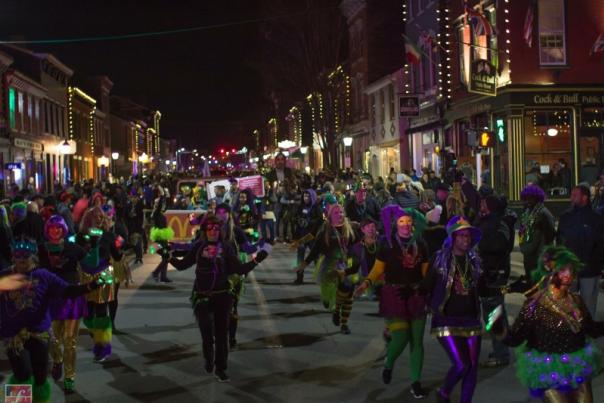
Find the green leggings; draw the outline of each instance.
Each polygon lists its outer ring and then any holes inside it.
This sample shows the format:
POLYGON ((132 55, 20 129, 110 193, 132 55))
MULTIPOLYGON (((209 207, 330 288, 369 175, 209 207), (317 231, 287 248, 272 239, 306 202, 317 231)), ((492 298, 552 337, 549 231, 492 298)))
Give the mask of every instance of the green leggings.
POLYGON ((396 360, 404 350, 407 344, 410 343, 411 382, 416 382, 420 380, 424 357, 423 340, 426 318, 408 321, 395 320, 387 321, 387 326, 390 331, 391 340, 388 344, 387 351, 387 356, 385 368, 392 369, 396 360))

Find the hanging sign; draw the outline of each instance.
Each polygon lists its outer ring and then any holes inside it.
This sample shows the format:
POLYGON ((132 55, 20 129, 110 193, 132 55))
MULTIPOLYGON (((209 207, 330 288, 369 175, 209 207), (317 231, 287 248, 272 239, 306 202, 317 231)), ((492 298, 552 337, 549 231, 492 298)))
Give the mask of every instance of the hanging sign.
POLYGON ((487 60, 480 59, 472 62, 471 69, 469 93, 470 92, 490 96, 496 96, 497 88, 497 69, 487 60))

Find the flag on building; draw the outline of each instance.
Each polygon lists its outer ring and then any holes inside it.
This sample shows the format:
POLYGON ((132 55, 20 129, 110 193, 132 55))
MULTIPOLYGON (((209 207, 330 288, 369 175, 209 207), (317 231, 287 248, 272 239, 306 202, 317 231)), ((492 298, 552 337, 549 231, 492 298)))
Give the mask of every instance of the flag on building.
POLYGON ((590 54, 591 55, 602 52, 604 51, 604 33, 601 33, 596 40, 592 47, 590 54))
POLYGON ((405 46, 407 62, 413 64, 419 64, 421 59, 421 53, 417 46, 409 40, 407 40, 405 44, 405 46))
POLYGON ((481 13, 475 10, 466 3, 465 8, 466 18, 473 27, 473 31, 476 36, 488 36, 492 35, 495 31, 493 27, 487 18, 481 13))
POLYGON ((526 43, 528 47, 532 47, 533 34, 534 20, 535 18, 536 0, 530 0, 525 18, 523 32, 523 36, 526 43))

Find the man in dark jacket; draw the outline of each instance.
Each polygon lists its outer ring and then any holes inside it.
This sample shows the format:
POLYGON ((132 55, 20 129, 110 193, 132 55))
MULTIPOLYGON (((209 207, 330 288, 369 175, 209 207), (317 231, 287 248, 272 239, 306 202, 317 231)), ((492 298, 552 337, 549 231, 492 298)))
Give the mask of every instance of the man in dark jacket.
POLYGON ((573 188, 571 194, 571 200, 572 208, 563 213, 560 217, 556 238, 556 243, 567 247, 579 258, 584 265, 579 274, 578 286, 580 294, 592 316, 595 318, 599 288, 598 284, 604 262, 604 218, 592 209, 590 203, 590 190, 586 186, 580 185, 573 188))
MULTIPOLYGON (((498 196, 490 195, 480 200, 479 216, 476 223, 482 234, 482 238, 477 246, 478 253, 482 263, 483 275, 486 280, 487 290, 481 297, 482 312, 485 324, 488 320, 488 314, 500 305, 504 308, 503 316, 506 316, 503 295, 500 288, 507 284, 511 266, 511 251, 510 244, 513 234, 513 228, 509 228, 503 216, 503 209, 504 205, 498 196)), ((508 365, 510 356, 508 347, 493 336, 491 336, 493 351, 484 365, 492 367, 508 365)))
POLYGON ((368 193, 366 189, 361 188, 354 192, 354 197, 349 200, 346 205, 346 216, 352 221, 360 223, 368 218, 375 222, 379 222, 379 209, 374 199, 370 203, 368 200, 368 193))

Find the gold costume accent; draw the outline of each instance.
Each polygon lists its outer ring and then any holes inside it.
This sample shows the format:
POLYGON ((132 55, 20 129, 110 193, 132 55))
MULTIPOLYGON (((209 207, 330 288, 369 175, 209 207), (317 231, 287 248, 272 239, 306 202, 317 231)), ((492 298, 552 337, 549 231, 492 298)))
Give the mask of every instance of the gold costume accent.
POLYGON ((4 339, 5 348, 8 350, 12 350, 17 353, 21 352, 24 348, 24 344, 28 339, 32 338, 36 338, 44 342, 48 343, 50 339, 50 334, 47 332, 36 333, 32 332, 25 328, 19 331, 19 333, 12 337, 4 339))
POLYGON ((75 375, 76 356, 77 340, 79 331, 80 319, 68 319, 70 320, 54 321, 52 323, 53 337, 51 338, 50 347, 50 355, 54 364, 58 364, 63 363, 64 367, 64 374, 65 378, 74 379, 75 375))
MULTIPOLYGON (((88 293, 86 297, 87 301, 92 302, 96 304, 101 304, 113 301, 115 297, 115 282, 104 285, 88 293)), ((91 275, 83 271, 80 271, 80 283, 85 284, 94 281, 98 278, 99 273, 95 275, 91 275)))
POLYGON ((467 337, 478 336, 483 334, 483 330, 482 327, 458 327, 445 326, 431 329, 431 335, 434 337, 446 337, 450 336, 467 337))
POLYGON ((593 394, 591 384, 591 382, 586 382, 580 385, 577 389, 570 392, 565 392, 554 389, 549 389, 544 392, 543 401, 545 403, 593 403, 593 394))

